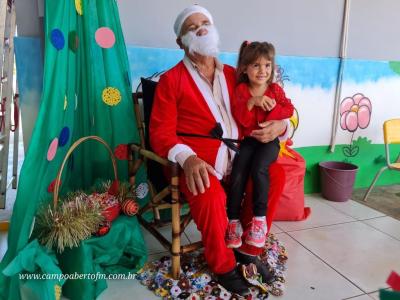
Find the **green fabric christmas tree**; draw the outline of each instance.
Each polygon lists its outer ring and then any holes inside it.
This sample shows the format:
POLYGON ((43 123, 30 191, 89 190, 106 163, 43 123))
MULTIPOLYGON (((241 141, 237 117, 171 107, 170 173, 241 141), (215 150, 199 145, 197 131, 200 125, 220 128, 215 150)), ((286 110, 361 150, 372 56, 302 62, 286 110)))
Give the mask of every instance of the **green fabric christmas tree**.
MULTIPOLYGON (((0 265, 0 299, 20 299, 18 276, 6 277, 2 272, 29 242, 31 229, 38 207, 51 201, 51 185, 70 146, 81 137, 95 135, 105 140, 113 149, 119 145, 139 141, 131 96, 131 87, 128 60, 118 12, 118 8, 115 0, 54 0, 45 2, 45 58, 43 91, 40 110, 22 169, 8 237, 8 250, 0 265)), ((61 188, 63 193, 72 190, 89 188, 97 179, 113 179, 113 173, 109 154, 103 146, 93 141, 80 145, 69 160, 62 177, 61 188)), ((134 255, 145 256, 144 242, 140 230, 135 231, 138 246, 132 250, 134 255)), ((119 180, 125 180, 127 175, 127 161, 118 161, 119 180)), ((145 175, 142 171, 138 184, 145 181, 145 175)))

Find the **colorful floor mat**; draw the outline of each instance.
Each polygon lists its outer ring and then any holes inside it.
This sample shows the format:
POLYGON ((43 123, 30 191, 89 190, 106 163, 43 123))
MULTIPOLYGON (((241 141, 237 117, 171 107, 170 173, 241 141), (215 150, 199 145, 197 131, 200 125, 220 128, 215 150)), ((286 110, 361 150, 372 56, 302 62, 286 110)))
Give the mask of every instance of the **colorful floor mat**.
POLYGON ((183 256, 181 260, 181 271, 179 280, 174 280, 169 276, 171 265, 171 259, 167 256, 153 262, 148 262, 138 273, 136 279, 146 286, 162 299, 186 299, 195 300, 200 299, 213 300, 244 299, 248 300, 261 299, 267 299, 269 295, 279 296, 283 294, 285 278, 286 262, 288 258, 285 247, 279 242, 273 234, 269 234, 261 259, 264 263, 269 265, 274 271, 274 281, 267 285, 262 283, 259 276, 246 279, 253 285, 250 289, 251 294, 244 298, 230 293, 217 283, 208 269, 202 252, 194 252, 183 256))

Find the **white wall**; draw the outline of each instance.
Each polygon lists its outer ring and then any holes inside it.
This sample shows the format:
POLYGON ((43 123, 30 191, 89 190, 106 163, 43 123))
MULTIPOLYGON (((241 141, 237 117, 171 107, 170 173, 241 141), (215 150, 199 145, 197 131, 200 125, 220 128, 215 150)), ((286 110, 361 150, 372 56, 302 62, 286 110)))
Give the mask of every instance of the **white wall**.
POLYGON ((400 0, 351 0, 349 32, 348 57, 384 60, 400 60, 400 0))
MULTIPOLYGON (((267 40, 274 43, 279 55, 337 57, 339 52, 344 0, 186 0, 118 0, 121 20, 127 44, 141 46, 167 48, 176 48, 175 37, 172 28, 175 17, 184 8, 194 3, 200 4, 208 8, 213 15, 221 35, 222 50, 233 52, 237 50, 242 40, 267 40)), ((348 57, 376 60, 400 60, 400 0, 350 0, 350 13, 348 51, 348 57)), ((43 30, 42 17, 44 0, 16 0, 18 32, 20 36, 41 36, 43 30)))
POLYGON ((43 35, 43 21, 41 17, 43 17, 43 6, 44 0, 15 0, 16 14, 16 19, 18 31, 18 36, 31 37, 39 37, 43 35))
POLYGON ((236 52, 239 46, 243 40, 268 40, 275 44, 279 54, 284 55, 317 56, 337 56, 339 48, 343 0, 264 0, 234 1, 224 0, 215 1, 209 0, 188 1, 176 0, 150 0, 146 1, 134 0, 119 0, 120 15, 125 37, 127 44, 152 47, 176 48, 173 24, 176 16, 183 9, 193 3, 197 3, 207 8, 213 16, 221 36, 221 47, 223 51, 236 52))
MULTIPOLYGON (((141 46, 167 48, 176 48, 175 39, 172 27, 176 16, 182 9, 194 3, 198 3, 208 8, 213 15, 220 32, 223 51, 237 51, 240 44, 243 40, 267 40, 274 43, 280 55, 335 57, 339 56, 340 40, 344 4, 344 0, 250 0, 246 1, 234 0, 200 0, 194 1, 172 0, 118 0, 121 20, 127 44, 141 46)), ((400 60, 400 19, 398 15, 400 11, 400 0, 350 0, 350 11, 348 57, 353 58, 393 60, 400 60)))

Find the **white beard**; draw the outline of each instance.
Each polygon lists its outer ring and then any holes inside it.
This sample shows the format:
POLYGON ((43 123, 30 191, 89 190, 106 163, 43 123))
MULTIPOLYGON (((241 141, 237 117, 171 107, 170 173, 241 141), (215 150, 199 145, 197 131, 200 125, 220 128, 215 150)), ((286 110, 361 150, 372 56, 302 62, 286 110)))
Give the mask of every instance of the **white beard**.
POLYGON ((190 54, 196 53, 203 56, 209 56, 216 57, 219 52, 219 35, 214 25, 204 25, 200 27, 194 32, 190 31, 181 37, 182 44, 189 49, 190 54), (209 32, 205 35, 199 36, 198 37, 197 32, 204 28, 209 32))

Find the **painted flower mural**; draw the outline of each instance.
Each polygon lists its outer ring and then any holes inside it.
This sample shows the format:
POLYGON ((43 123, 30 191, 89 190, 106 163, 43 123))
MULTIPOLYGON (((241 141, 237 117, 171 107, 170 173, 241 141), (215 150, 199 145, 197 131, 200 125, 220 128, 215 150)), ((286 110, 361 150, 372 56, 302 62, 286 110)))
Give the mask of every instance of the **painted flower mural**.
POLYGON ((280 65, 276 65, 276 67, 274 77, 274 81, 279 84, 283 89, 284 85, 285 80, 286 81, 290 81, 289 75, 285 74, 285 70, 280 65))
MULTIPOLYGON (((294 112, 292 116, 289 120, 290 122, 290 126, 288 126, 287 139, 285 140, 281 140, 280 143, 280 149, 279 156, 286 155, 295 158, 292 153, 288 151, 286 147, 291 145, 292 147, 293 143, 292 139, 299 125, 299 116, 298 112, 296 108, 294 108, 294 112)), ((284 82, 286 81, 290 81, 289 75, 285 74, 285 70, 280 65, 276 65, 274 77, 274 81, 283 88, 284 86, 284 82)))
POLYGON ((351 140, 349 145, 344 147, 343 150, 344 155, 348 157, 352 157, 358 154, 359 150, 358 146, 353 144, 354 133, 358 128, 363 129, 367 128, 370 122, 372 110, 371 100, 359 92, 351 97, 347 97, 343 99, 340 105, 340 125, 342 129, 351 132, 352 134, 351 140))
POLYGON ((352 97, 348 97, 342 100, 340 107, 340 113, 341 117, 340 124, 342 129, 352 132, 356 131, 358 127, 364 129, 368 127, 370 120, 371 115, 372 107, 370 100, 362 94, 358 93, 352 97))

